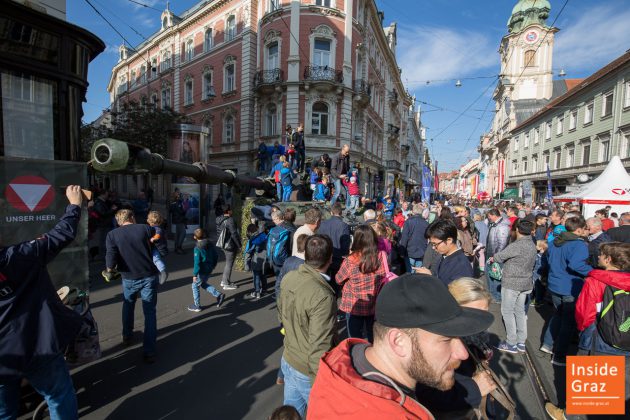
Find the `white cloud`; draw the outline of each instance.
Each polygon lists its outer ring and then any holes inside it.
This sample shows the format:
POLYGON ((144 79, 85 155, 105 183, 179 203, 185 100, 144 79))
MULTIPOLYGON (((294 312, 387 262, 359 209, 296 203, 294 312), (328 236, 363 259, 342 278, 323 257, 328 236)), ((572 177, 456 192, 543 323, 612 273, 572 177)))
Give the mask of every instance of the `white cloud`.
POLYGON ((450 28, 425 26, 419 27, 411 27, 401 24, 398 34, 397 57, 403 71, 403 80, 407 80, 406 84, 413 88, 419 88, 426 85, 425 81, 430 80, 455 79, 473 75, 478 75, 481 70, 485 71, 484 75, 490 75, 494 72, 498 72, 499 59, 496 42, 477 32, 466 30, 456 31, 450 28))
POLYGON ((554 67, 577 71, 582 70, 594 71, 621 55, 630 47, 630 9, 604 5, 590 8, 588 13, 583 13, 574 21, 568 20, 565 27, 557 34, 554 49, 554 67))
POLYGON ((107 45, 104 51, 105 54, 114 54, 118 55, 119 53, 119 45, 107 45))

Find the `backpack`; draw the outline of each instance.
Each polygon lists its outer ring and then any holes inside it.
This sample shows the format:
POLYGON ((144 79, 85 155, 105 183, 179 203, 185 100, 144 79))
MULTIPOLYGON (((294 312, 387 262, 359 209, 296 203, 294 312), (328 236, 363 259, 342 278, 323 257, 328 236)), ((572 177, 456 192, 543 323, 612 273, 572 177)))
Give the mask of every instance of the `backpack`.
POLYGON ((602 310, 599 316, 597 327, 599 333, 604 342, 611 346, 624 351, 630 351, 630 292, 607 285, 604 292, 602 310))
POLYGON ((227 228, 226 223, 228 219, 226 218, 221 222, 220 229, 220 233, 216 243, 216 246, 221 249, 229 251, 234 250, 231 241, 231 236, 227 228))
POLYGON ((280 170, 276 169, 274 171, 274 179, 276 183, 279 183, 280 181, 280 170))
POLYGON ((290 254, 289 249, 289 240, 291 233, 289 230, 281 226, 277 226, 269 232, 267 242, 267 251, 268 259, 276 266, 282 266, 290 254))

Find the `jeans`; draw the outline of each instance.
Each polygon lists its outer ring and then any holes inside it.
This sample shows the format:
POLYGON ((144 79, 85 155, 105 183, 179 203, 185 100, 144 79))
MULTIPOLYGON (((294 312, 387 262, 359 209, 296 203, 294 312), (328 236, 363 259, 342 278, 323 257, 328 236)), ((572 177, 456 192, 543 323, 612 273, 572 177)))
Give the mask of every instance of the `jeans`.
POLYGON ((263 271, 254 270, 253 273, 253 278, 254 288, 256 293, 262 293, 266 292, 267 286, 267 280, 265 275, 263 271))
POLYGON ((274 270, 275 281, 274 286, 275 296, 276 302, 278 302, 280 297, 280 290, 281 282, 279 279, 279 275, 281 271, 282 267, 272 264, 273 272, 274 270))
POLYGON ((413 273, 412 268, 413 267, 422 267, 423 263, 422 258, 419 258, 405 257, 404 260, 406 268, 406 272, 409 273, 413 273))
POLYGON ((152 256, 153 262, 157 269, 161 272, 162 272, 166 271, 166 267, 164 262, 159 252, 156 248, 152 248, 152 256))
POLYGON ((283 197, 283 188, 281 183, 280 182, 276 182, 277 196, 278 200, 281 201, 282 201, 283 197))
POLYGON ((192 290, 194 303, 196 306, 200 306, 200 288, 205 290, 211 294, 215 297, 218 297, 222 294, 217 289, 207 283, 209 278, 209 274, 197 274, 197 280, 192 282, 192 290))
POLYGON ((532 291, 523 292, 505 288, 502 288, 501 293, 502 298, 501 303, 501 312, 505 326, 506 332, 506 340, 509 345, 524 344, 527 338, 527 317, 525 313, 525 302, 526 298, 532 291))
POLYGON ((299 413, 303 419, 311 390, 311 382, 310 378, 292 367, 283 357, 281 360, 281 366, 284 376, 284 400, 283 404, 293 406, 299 413))
POLYGON ((346 322, 348 337, 351 338, 366 338, 371 344, 373 341, 373 332, 374 316, 365 316, 353 315, 349 313, 346 313, 346 322), (365 336, 363 333, 364 327, 366 332, 365 336))
POLYGON ((501 282, 499 279, 498 281, 493 279, 489 276, 489 270, 486 270, 486 274, 488 289, 494 301, 499 302, 501 302, 501 282))
POLYGON ((283 202, 287 202, 291 201, 292 185, 286 185, 288 186, 283 186, 282 199, 283 202))
POLYGON ((224 250, 225 258, 225 264, 222 276, 221 285, 224 286, 231 284, 231 275, 236 255, 236 252, 224 250))
MULTIPOLYGON (((38 393, 44 397, 48 405, 51 420, 71 420, 78 419, 78 412, 77 401, 71 378, 66 364, 63 355, 60 353, 52 356, 43 356, 33 359, 24 372, 24 376, 38 393)), ((2 379, 0 386, 0 419, 17 419, 20 403, 21 387, 21 378, 2 379)))
POLYGON ((347 208, 348 213, 354 214, 355 213, 359 206, 359 200, 360 196, 358 195, 350 195, 349 204, 347 208))
POLYGON ((122 311, 123 337, 131 337, 133 333, 134 317, 134 308, 139 293, 142 300, 142 306, 144 317, 144 335, 143 346, 145 355, 154 355, 156 351, 157 329, 156 315, 157 295, 158 275, 137 279, 122 279, 124 301, 123 302, 122 311))
POLYGON ((332 197, 330 203, 331 208, 333 206, 338 199, 342 189, 342 184, 341 179, 337 178, 333 180, 334 184, 334 193, 332 197))
POLYGON ((185 223, 178 223, 174 226, 176 227, 175 248, 176 250, 179 249, 181 250, 185 239, 186 231, 186 227, 185 223))
POLYGON ((560 295, 550 291, 553 305, 557 309, 550 321, 547 329, 544 334, 543 345, 553 350, 554 355, 560 357, 566 357, 571 338, 576 331, 575 310, 575 297, 560 295))

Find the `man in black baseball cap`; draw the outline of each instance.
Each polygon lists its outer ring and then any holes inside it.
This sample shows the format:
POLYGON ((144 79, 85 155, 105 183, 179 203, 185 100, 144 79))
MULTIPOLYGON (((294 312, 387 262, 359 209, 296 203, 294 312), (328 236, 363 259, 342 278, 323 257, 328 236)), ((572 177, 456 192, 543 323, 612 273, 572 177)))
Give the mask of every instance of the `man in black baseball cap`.
POLYGON ((385 285, 377 297, 373 345, 362 339, 348 339, 323 356, 309 399, 308 418, 368 418, 376 412, 383 418, 433 418, 430 412, 415 400, 415 388, 418 383, 441 390, 447 390, 453 387, 455 369, 469 356, 460 338, 470 336, 486 330, 493 323, 493 316, 489 312, 459 306, 442 281, 433 276, 417 274, 405 274, 385 285))

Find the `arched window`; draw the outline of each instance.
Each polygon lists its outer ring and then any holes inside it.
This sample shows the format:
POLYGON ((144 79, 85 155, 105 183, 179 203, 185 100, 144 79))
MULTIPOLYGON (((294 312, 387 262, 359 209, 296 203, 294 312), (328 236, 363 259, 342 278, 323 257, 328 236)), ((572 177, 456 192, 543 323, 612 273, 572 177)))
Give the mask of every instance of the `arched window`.
POLYGON ((193 59, 194 55, 194 43, 192 39, 191 39, 186 42, 185 51, 185 55, 186 61, 190 61, 193 59))
POLYGON ((162 21, 162 29, 166 29, 168 26, 168 17, 165 16, 162 21))
POLYGON ((224 76, 223 93, 231 92, 236 90, 235 79, 235 65, 234 60, 231 58, 226 60, 226 64, 224 66, 224 76))
POLYGON ((147 80, 146 77, 147 70, 146 65, 142 65, 140 71, 140 83, 144 84, 147 80))
POLYGON ((312 108, 312 134, 328 135, 328 105, 322 102, 316 102, 312 108))
POLYGON ((171 68, 171 53, 168 49, 162 53, 162 59, 160 69, 162 72, 171 68))
POLYGON ((235 16, 229 16, 226 22, 225 38, 225 42, 230 41, 235 38, 236 34, 236 21, 235 16))
POLYGON ((157 105, 158 99, 158 97, 157 93, 152 93, 151 96, 150 102, 152 106, 153 109, 155 109, 157 105))
POLYGON ((225 117, 224 122, 224 136, 223 142, 226 143, 233 143, 234 141, 234 117, 230 115, 229 115, 225 117))
POLYGON ((212 29, 210 28, 205 31, 204 36, 204 51, 208 51, 212 48, 213 44, 213 38, 212 29))
POLYGON ((265 132, 264 130, 266 136, 275 136, 277 133, 277 109, 275 104, 269 104, 265 109, 265 132))
POLYGON ((213 85, 213 77, 212 70, 206 69, 203 74, 203 87, 202 85, 203 93, 203 98, 208 99, 212 98, 216 96, 215 91, 213 85))
POLYGON ((280 67, 279 64, 279 53, 278 42, 275 41, 267 45, 267 70, 273 70, 280 67))
POLYGON ((536 54, 535 50, 529 50, 525 52, 524 60, 525 66, 526 67, 532 67, 536 66, 536 54))

